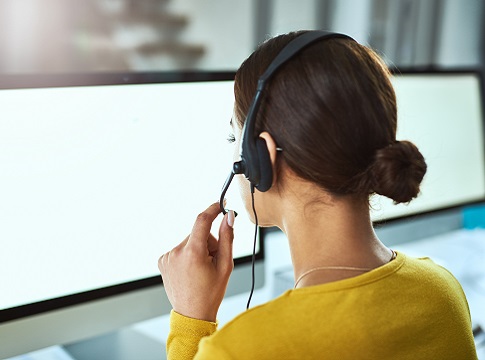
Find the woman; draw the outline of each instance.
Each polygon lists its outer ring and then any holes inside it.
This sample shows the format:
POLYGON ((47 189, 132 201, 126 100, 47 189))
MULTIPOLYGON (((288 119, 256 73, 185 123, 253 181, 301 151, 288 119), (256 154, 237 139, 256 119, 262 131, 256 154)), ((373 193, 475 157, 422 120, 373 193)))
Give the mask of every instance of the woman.
MULTIPOLYGON (((167 350, 169 359, 232 359, 476 359, 468 306, 461 286, 451 274, 428 259, 415 259, 387 248, 375 235, 369 213, 369 196, 376 193, 389 197, 397 203, 407 203, 418 195, 420 183, 426 171, 426 162, 416 146, 409 142, 396 140, 397 115, 396 100, 387 69, 375 53, 349 38, 334 38, 312 43, 284 65, 272 79, 262 101, 256 120, 255 133, 266 142, 273 174, 270 190, 263 192, 255 191, 254 202, 260 226, 278 226, 288 237, 296 281, 294 289, 263 305, 248 310, 217 331, 216 317, 233 266, 232 251, 234 212, 230 211, 223 218, 217 239, 210 234, 211 224, 220 212, 219 204, 213 204, 198 216, 191 233, 181 244, 160 258, 159 265, 167 293, 173 307, 167 350)), ((232 124, 237 158, 242 129, 260 77, 283 47, 303 33, 299 32, 279 36, 264 43, 242 64, 235 77, 235 107, 232 124)), ((241 177, 240 188, 249 214, 254 222, 249 182, 241 177)))

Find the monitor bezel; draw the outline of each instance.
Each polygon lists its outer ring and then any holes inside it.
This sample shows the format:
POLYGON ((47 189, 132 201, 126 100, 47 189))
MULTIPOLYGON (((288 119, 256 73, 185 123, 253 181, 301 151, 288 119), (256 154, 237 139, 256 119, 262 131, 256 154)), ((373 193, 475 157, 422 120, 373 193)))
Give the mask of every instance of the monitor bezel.
MULTIPOLYGON (((230 70, 223 72, 150 72, 128 73, 106 73, 50 74, 0 74, 0 90, 48 88, 59 88, 101 86, 136 85, 143 84, 186 83, 228 81, 233 81, 236 73, 230 70)), ((5 309, 0 309, 0 324, 31 316, 38 315, 52 311, 131 292, 152 287, 163 285, 161 275, 145 278, 82 292, 17 306, 5 309)), ((263 243, 264 229, 259 228, 257 239, 258 247, 254 260, 258 262, 264 259, 264 248, 263 243)), ((251 263, 253 259, 252 254, 234 259, 235 266, 251 263)))

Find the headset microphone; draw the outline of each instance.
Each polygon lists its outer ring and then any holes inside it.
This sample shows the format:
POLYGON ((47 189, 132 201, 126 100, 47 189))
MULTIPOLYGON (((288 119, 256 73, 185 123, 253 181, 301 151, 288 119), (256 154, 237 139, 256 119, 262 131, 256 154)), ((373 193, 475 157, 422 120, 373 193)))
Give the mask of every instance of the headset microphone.
POLYGON ((227 211, 224 207, 224 203, 225 195, 233 179, 235 174, 243 174, 244 172, 244 165, 243 161, 240 161, 233 164, 233 167, 222 188, 220 199, 220 206, 221 212, 222 212, 224 216, 227 212, 227 211))

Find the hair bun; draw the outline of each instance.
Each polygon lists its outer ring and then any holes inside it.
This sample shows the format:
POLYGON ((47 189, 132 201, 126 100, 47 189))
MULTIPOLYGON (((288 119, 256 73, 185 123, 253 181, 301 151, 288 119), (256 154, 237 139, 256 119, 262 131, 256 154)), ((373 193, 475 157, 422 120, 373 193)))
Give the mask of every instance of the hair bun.
POLYGON ((409 202, 418 195, 421 182, 427 170, 427 166, 423 156, 415 145, 408 141, 398 141, 388 146, 378 150, 376 153, 375 160, 372 168, 373 190, 376 193, 387 197, 393 199, 395 203, 405 203, 409 202))

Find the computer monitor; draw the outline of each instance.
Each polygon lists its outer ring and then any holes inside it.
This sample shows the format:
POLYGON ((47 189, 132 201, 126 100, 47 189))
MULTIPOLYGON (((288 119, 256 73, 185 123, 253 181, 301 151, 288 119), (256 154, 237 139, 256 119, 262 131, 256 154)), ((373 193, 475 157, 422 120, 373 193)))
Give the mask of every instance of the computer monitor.
POLYGON ((392 79, 397 98, 398 110, 398 121, 397 140, 409 140, 416 144, 424 156, 428 166, 427 172, 423 180, 419 196, 408 204, 394 205, 391 199, 380 196, 373 196, 371 203, 372 207, 371 216, 374 221, 379 222, 408 218, 483 201, 485 200, 485 169, 482 83, 480 73, 471 71, 435 71, 431 72, 407 71, 396 71, 392 79))
MULTIPOLYGON (((0 311, 1 355, 18 353, 55 343, 63 343, 115 329, 126 324, 166 312, 170 307, 159 286, 153 286, 159 279, 156 268, 156 257, 170 247, 159 212, 159 203, 164 196, 171 196, 170 224, 181 221, 180 234, 174 235, 175 243, 186 235, 195 214, 209 202, 215 201, 232 159, 232 148, 215 148, 208 135, 195 137, 204 131, 199 120, 215 121, 213 141, 218 144, 229 130, 227 126, 232 110, 232 91, 230 82, 175 84, 135 84, 120 86, 21 89, 0 91, 0 164, 10 164, 12 171, 0 173, 0 200, 0 215, 2 245, 6 244, 6 228, 10 237, 31 232, 37 237, 49 224, 53 232, 76 242, 59 241, 51 243, 63 254, 70 257, 83 250, 88 225, 102 234, 109 234, 106 224, 123 227, 112 236, 104 235, 96 245, 102 251, 108 246, 108 255, 100 256, 84 249, 79 280, 103 281, 93 266, 97 258, 114 262, 104 283, 75 290, 76 294, 58 298, 53 295, 45 302, 29 299, 19 308, 21 316, 5 322, 5 315, 11 313, 4 303, 0 311), (143 258, 140 239, 119 241, 117 237, 135 236, 132 217, 140 219, 144 239, 155 233, 144 264, 135 266, 142 280, 136 280, 132 273, 120 284, 113 280, 127 259, 143 258), (59 205, 67 206, 66 211, 56 211, 54 219, 40 223, 34 215, 45 216, 59 205), (165 152, 159 149, 159 141, 170 141, 180 134, 181 129, 187 133, 165 152), (150 124, 158 124, 170 114, 174 114, 168 123, 169 130, 151 129, 150 124), (113 201, 117 218, 105 218, 106 210, 113 201), (167 172, 168 166, 176 166, 175 153, 183 167, 177 172, 167 172), (48 312, 32 313, 32 309, 43 304, 51 305, 48 312), (195 146, 191 141, 206 140, 193 151, 185 151, 184 145, 195 146), (42 204, 32 209, 21 205, 35 200, 42 204), (76 305, 65 306, 66 299, 76 299, 76 305), (76 202, 84 207, 71 209, 68 205, 76 202), (178 185, 182 185, 181 196, 174 196, 178 185), (29 171, 41 179, 37 181, 30 180, 29 171), (207 158, 215 159, 220 155, 221 159, 208 165, 207 158), (189 205, 195 196, 201 204, 189 205), (184 102, 175 104, 176 93, 184 102), (47 191, 61 194, 52 199, 47 191), (226 90, 218 92, 214 89, 225 86, 226 90), (16 222, 12 218, 14 214, 20 214, 16 222), (200 154, 210 148, 210 155, 200 154), (165 186, 158 186, 165 181, 172 181, 165 186), (118 250, 121 242, 127 247, 118 250)), ((481 201, 485 198, 483 119, 480 76, 474 72, 406 72, 393 76, 399 110, 398 139, 412 140, 420 149, 428 162, 428 171, 423 182, 420 196, 408 205, 394 205, 387 199, 376 196, 372 201, 372 220, 379 222, 414 217, 481 201)), ((35 286, 41 269, 31 268, 27 249, 23 247, 16 253, 0 252, 1 283, 16 287, 35 286), (16 281, 22 273, 24 283, 16 281), (6 269, 7 260, 14 268, 6 269), (7 256, 21 258, 15 262, 7 256)), ((253 228, 248 224, 246 233, 236 237, 242 240, 234 278, 239 270, 250 270, 247 263, 253 228)), ((66 286, 71 286, 70 260, 62 269, 66 286)), ((53 245, 39 250, 42 258, 53 254, 53 245)), ((49 285, 49 279, 40 278, 37 289, 49 285)), ((243 277, 246 292, 249 276, 247 272, 243 277)), ((239 199, 236 193, 228 196, 231 201, 239 199)), ((234 203, 235 210, 245 208, 234 203)), ((237 227, 244 228, 239 217, 237 227)))
MULTIPOLYGON (((43 76, 5 76, 0 81, 0 229, 0 359, 56 344, 69 343, 117 329, 123 326, 167 313, 171 309, 163 290, 157 266, 158 257, 182 241, 188 234, 198 213, 217 200, 222 186, 233 163, 234 145, 227 142, 234 102, 233 83, 234 73, 193 74, 141 74, 77 76, 71 75, 43 76)), ((228 295, 250 291, 251 284, 251 266, 254 226, 247 217, 235 184, 227 193, 228 207, 241 213, 236 222, 234 247, 235 269, 229 284, 228 295)), ((258 240, 256 259, 256 288, 264 283, 263 249, 258 240)), ((215 235, 220 221, 220 217, 213 226, 215 235)))

